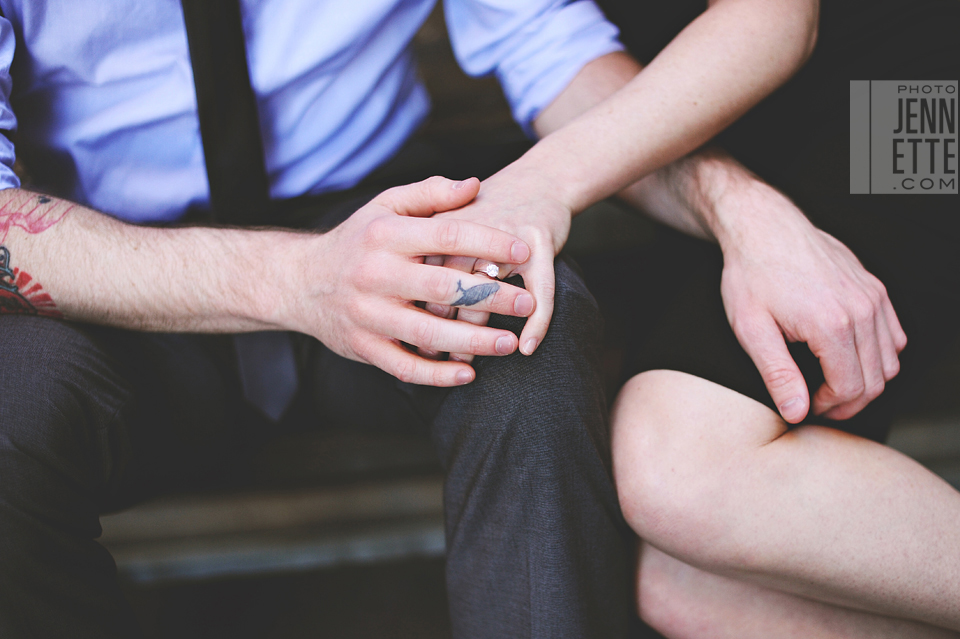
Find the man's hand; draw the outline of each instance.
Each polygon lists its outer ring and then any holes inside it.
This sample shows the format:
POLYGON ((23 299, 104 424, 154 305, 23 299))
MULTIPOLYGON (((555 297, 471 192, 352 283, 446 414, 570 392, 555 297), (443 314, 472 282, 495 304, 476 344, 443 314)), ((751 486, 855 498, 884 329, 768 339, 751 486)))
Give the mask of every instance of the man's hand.
POLYGON ((505 355, 517 350, 517 337, 511 332, 438 318, 415 305, 417 301, 463 306, 479 310, 526 317, 536 310, 534 297, 522 289, 481 277, 423 263, 429 255, 469 256, 512 266, 526 263, 531 247, 511 234, 468 221, 431 217, 437 212, 464 206, 476 197, 480 184, 475 178, 458 183, 439 177, 386 191, 327 234, 303 233, 277 229, 157 228, 127 224, 87 208, 49 196, 16 189, 0 190, 0 273, 7 289, 5 312, 58 314, 68 319, 146 331, 181 332, 240 332, 262 330, 293 330, 315 336, 340 355, 375 365, 405 381, 444 387, 473 381, 474 370, 466 363, 430 361, 414 354, 405 345, 474 354, 505 355))
POLYGON ((720 244, 725 259, 721 287, 726 314, 740 343, 756 365, 784 420, 798 424, 810 410, 810 396, 804 380, 784 342, 805 342, 819 360, 826 380, 813 397, 813 413, 837 420, 852 417, 883 391, 885 384, 899 372, 898 354, 906 346, 906 338, 882 283, 865 269, 850 250, 835 238, 817 229, 789 199, 761 180, 720 149, 708 148, 665 167, 622 192, 622 198, 672 227, 720 244))
POLYGON ((757 366, 783 418, 791 424, 803 420, 810 407, 809 393, 802 376, 783 341, 804 342, 819 359, 826 380, 813 397, 813 413, 837 420, 851 418, 882 392, 885 384, 899 372, 898 355, 907 341, 882 282, 865 270, 853 253, 838 240, 814 227, 784 195, 756 181, 748 187, 727 190, 722 205, 739 207, 738 217, 754 221, 750 226, 740 224, 738 232, 720 242, 724 249, 724 266, 721 289, 728 319, 740 343, 757 366))
POLYGON ((404 343, 430 351, 457 352, 478 355, 507 355, 517 350, 517 337, 510 332, 437 317, 414 305, 416 301, 446 305, 460 304, 482 311, 527 317, 537 307, 532 296, 522 289, 474 275, 424 263, 426 255, 445 255, 467 257, 523 267, 532 253, 529 246, 506 232, 453 217, 431 217, 436 212, 450 211, 467 204, 476 197, 480 183, 474 179, 458 183, 440 177, 385 191, 335 229, 322 236, 325 247, 321 255, 302 256, 304 280, 296 314, 304 323, 295 329, 316 335, 325 345, 344 357, 372 364, 407 382, 440 386, 467 384, 474 379, 474 372, 466 363, 431 361, 408 351, 404 343))
MULTIPOLYGON (((527 321, 519 339, 519 350, 526 355, 532 354, 545 337, 553 313, 555 284, 554 259, 566 242, 570 231, 572 211, 534 170, 527 172, 520 162, 509 166, 483 182, 478 198, 463 208, 436 215, 439 219, 471 221, 501 230, 522 239, 531 249, 530 259, 520 264, 511 264, 477 255, 470 257, 448 256, 443 261, 444 266, 473 274, 481 265, 491 262, 498 263, 500 279, 516 274, 522 275, 526 290, 532 293, 536 301, 536 309, 527 321)), ((459 320, 480 326, 486 325, 489 315, 488 309, 460 308, 456 312, 448 305, 428 304, 426 309, 440 317, 457 316, 459 320)), ((473 358, 470 352, 453 349, 439 349, 451 351, 451 360, 468 362, 473 358)), ((428 357, 436 353, 424 352, 428 357)))

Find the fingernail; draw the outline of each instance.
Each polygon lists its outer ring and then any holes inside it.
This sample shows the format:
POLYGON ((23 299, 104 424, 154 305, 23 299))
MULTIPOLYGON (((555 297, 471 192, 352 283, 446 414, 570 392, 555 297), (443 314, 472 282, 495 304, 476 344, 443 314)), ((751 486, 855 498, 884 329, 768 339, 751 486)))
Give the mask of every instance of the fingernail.
POLYGON ((521 294, 515 301, 514 310, 517 315, 525 317, 529 315, 533 311, 534 305, 534 301, 531 295, 527 294, 521 294))
POLYGON ((497 339, 496 344, 496 350, 499 354, 506 355, 511 353, 514 349, 513 342, 512 338, 506 336, 502 336, 497 339))
POLYGON ((465 360, 460 357, 456 355, 451 354, 448 359, 449 359, 449 361, 455 362, 466 363, 465 360))
POLYGON ((453 183, 452 185, 452 189, 457 190, 461 190, 465 187, 468 180, 461 180, 463 181, 458 181, 453 183))
POLYGON ((514 242, 511 248, 511 260, 515 263, 523 263, 528 259, 530 254, 529 248, 525 243, 517 241, 519 242, 514 242))
POLYGON ((788 420, 799 417, 798 411, 802 410, 803 399, 799 397, 795 397, 781 404, 780 409, 781 415, 788 420))
POLYGON ((525 342, 522 350, 523 354, 527 355, 531 355, 536 349, 539 341, 535 338, 530 338, 525 342))
POLYGON ((462 385, 467 384, 471 382, 473 377, 470 371, 464 370, 460 370, 456 375, 456 380, 458 384, 462 385))

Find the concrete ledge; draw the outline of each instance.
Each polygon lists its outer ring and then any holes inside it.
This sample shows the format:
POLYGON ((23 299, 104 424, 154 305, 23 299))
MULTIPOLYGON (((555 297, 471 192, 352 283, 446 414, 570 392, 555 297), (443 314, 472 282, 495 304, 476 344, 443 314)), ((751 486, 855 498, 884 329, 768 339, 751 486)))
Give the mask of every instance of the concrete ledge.
POLYGON ((100 542, 114 555, 121 578, 135 582, 211 578, 231 575, 313 569, 341 564, 377 561, 412 556, 442 556, 445 548, 442 509, 442 478, 430 478, 328 488, 227 495, 172 497, 148 502, 127 511, 102 518, 103 535, 100 542))
POLYGON ((119 576, 128 582, 147 583, 218 578, 232 576, 312 570, 346 564, 365 563, 418 556, 437 557, 444 555, 445 543, 442 515, 308 530, 266 532, 259 534, 244 534, 175 539, 132 544, 108 545, 117 563, 119 576))

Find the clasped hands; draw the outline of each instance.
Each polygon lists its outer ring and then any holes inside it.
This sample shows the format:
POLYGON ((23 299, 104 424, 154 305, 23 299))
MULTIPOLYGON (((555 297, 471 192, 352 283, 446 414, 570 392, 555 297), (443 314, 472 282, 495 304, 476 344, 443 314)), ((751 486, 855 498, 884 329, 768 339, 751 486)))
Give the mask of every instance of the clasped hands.
MULTIPOLYGON (((475 355, 532 354, 545 336, 553 310, 554 280, 553 260, 568 238, 572 212, 539 184, 500 173, 481 184, 475 178, 458 183, 438 177, 386 191, 324 237, 330 254, 322 261, 333 269, 313 282, 320 317, 318 338, 342 356, 373 364, 406 382, 441 386, 469 384, 475 374, 469 363, 475 355), (519 340, 512 332, 485 326, 490 312, 528 318, 519 340), (500 277, 522 274, 526 290, 473 273, 481 263, 497 264, 500 277)), ((907 341, 883 284, 865 269, 846 246, 813 226, 789 200, 769 187, 747 189, 725 202, 742 210, 753 223, 743 226, 733 241, 722 241, 724 268, 721 289, 729 321, 739 341, 758 368, 783 418, 792 424, 801 421, 812 407, 809 391, 786 346, 787 341, 805 341, 820 361, 826 380, 813 396, 813 413, 833 419, 849 419, 867 405, 899 371, 898 355, 907 341)))
POLYGON ((422 356, 414 350, 475 355, 508 355, 518 350, 518 337, 509 331, 452 320, 432 314, 417 304, 463 305, 479 312, 534 317, 538 306, 534 295, 519 287, 425 261, 427 256, 445 256, 484 261, 519 269, 532 261, 530 245, 511 233, 466 219, 442 216, 475 200, 481 184, 474 178, 459 183, 436 176, 422 182, 386 190, 329 233, 311 237, 311 259, 294 256, 302 271, 294 316, 301 320, 292 328, 312 334, 333 351, 350 359, 369 363, 406 382, 444 387, 466 384, 474 379, 474 370, 465 361, 442 361, 422 356))

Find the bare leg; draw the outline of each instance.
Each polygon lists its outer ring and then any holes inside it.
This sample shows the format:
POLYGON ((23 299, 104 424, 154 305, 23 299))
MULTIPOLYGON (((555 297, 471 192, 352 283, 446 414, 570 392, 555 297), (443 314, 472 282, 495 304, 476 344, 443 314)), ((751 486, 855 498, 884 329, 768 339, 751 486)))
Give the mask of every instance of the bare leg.
POLYGON ((916 462, 884 446, 828 428, 808 426, 789 431, 774 411, 725 387, 686 374, 669 371, 652 371, 635 377, 623 388, 613 412, 614 470, 624 514, 635 531, 653 545, 688 564, 718 574, 832 604, 960 630, 960 494, 916 462))
POLYGON ((806 639, 813 637, 820 639, 956 639, 960 634, 916 622, 876 615, 818 602, 699 570, 667 555, 647 544, 643 544, 638 569, 638 606, 641 617, 649 624, 670 639, 806 639))

